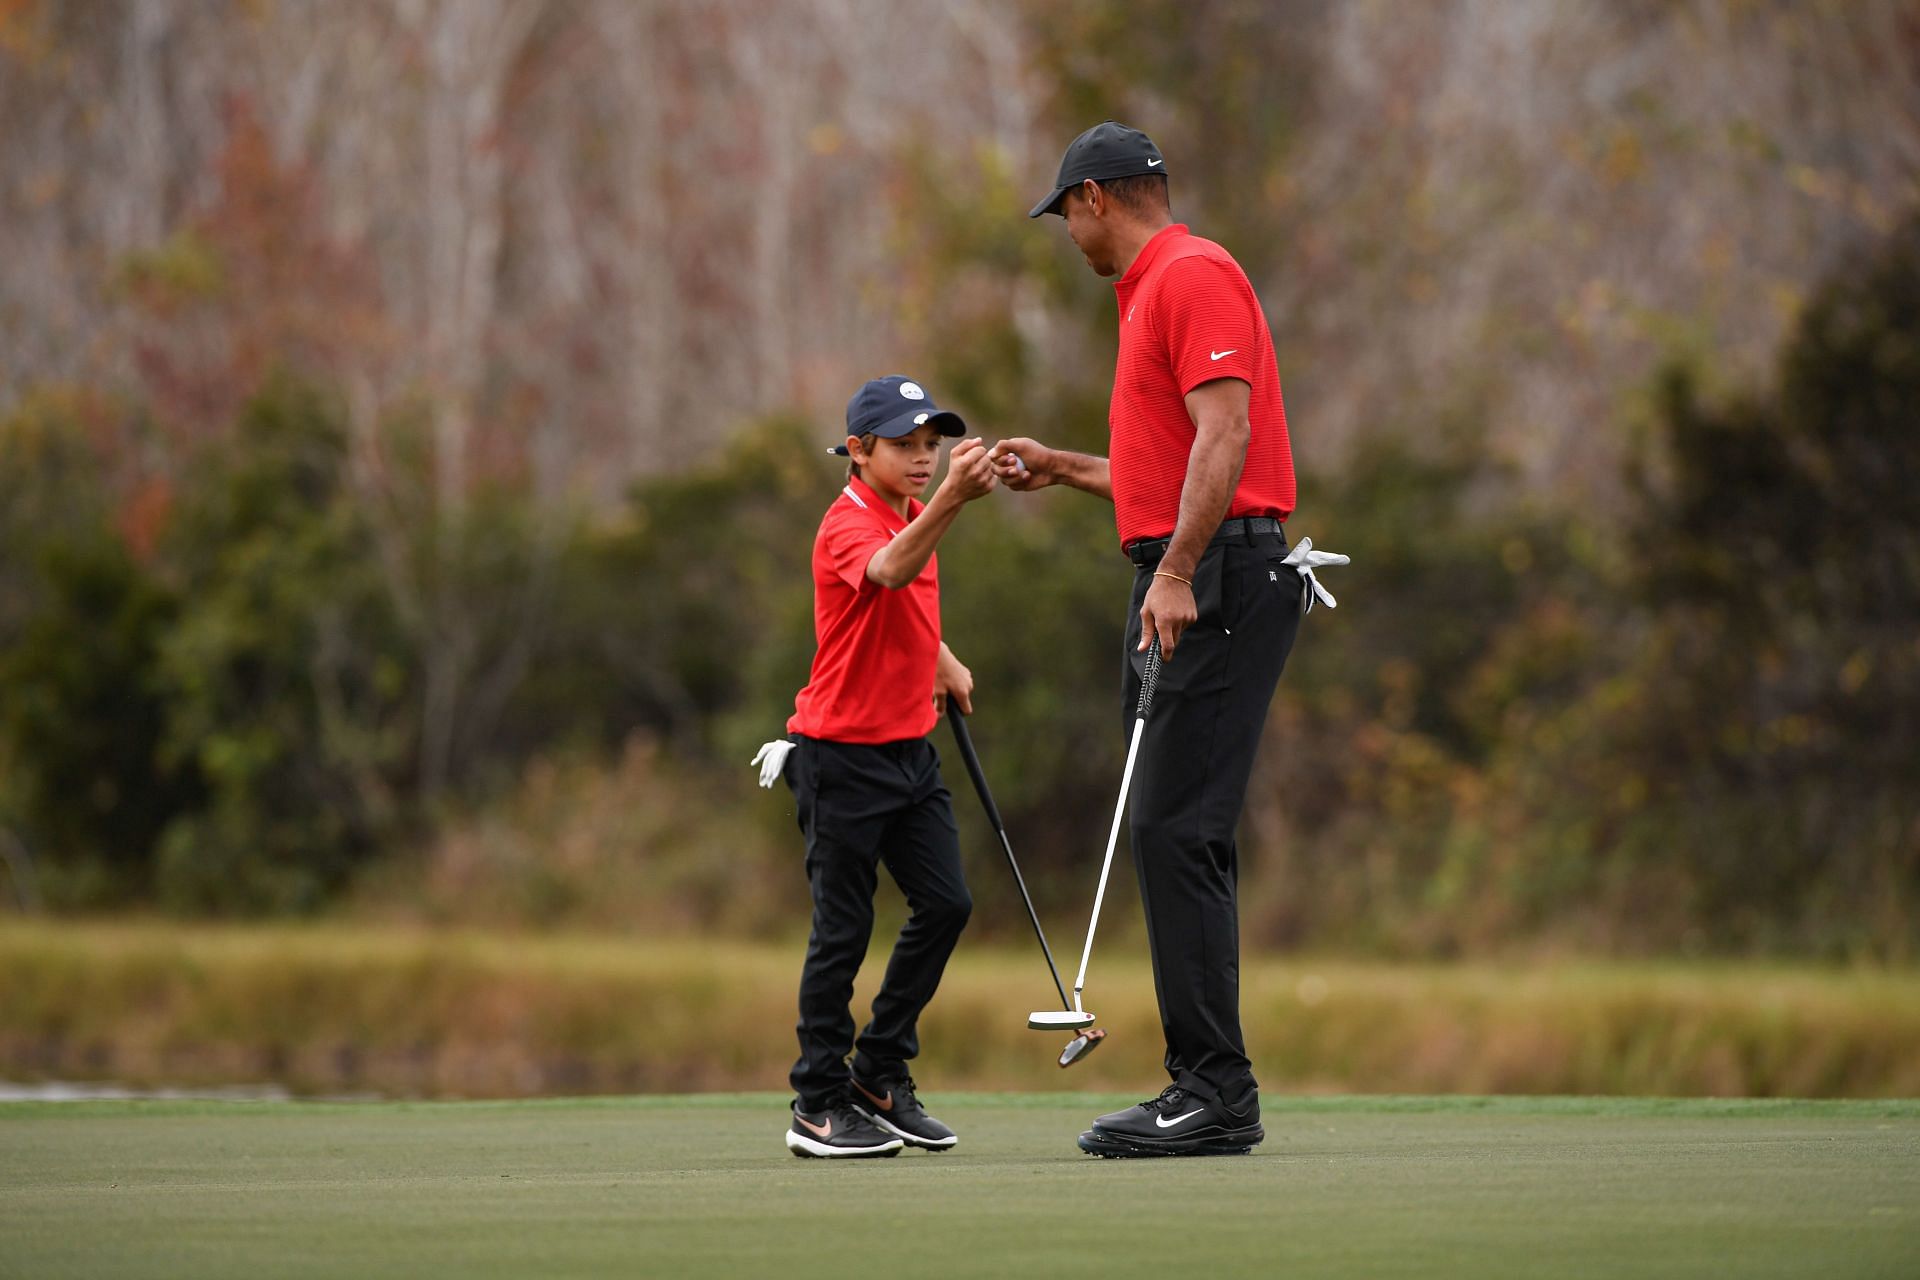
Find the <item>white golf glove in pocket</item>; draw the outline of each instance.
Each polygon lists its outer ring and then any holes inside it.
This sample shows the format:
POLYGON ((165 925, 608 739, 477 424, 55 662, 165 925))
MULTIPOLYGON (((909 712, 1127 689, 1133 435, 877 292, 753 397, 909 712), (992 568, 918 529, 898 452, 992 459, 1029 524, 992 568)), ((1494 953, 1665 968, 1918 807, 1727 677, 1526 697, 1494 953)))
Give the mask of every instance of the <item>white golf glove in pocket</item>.
POLYGON ((1296 569, 1302 580, 1301 611, 1303 615, 1310 612, 1317 598, 1331 608, 1337 608, 1337 601, 1320 583, 1314 570, 1321 567, 1348 565, 1351 558, 1343 554, 1314 551, 1311 537, 1303 537, 1290 551, 1283 563, 1296 569))
POLYGON ((760 766, 759 787, 770 789, 781 776, 786 758, 796 745, 789 740, 779 739, 763 744, 749 764, 760 766))

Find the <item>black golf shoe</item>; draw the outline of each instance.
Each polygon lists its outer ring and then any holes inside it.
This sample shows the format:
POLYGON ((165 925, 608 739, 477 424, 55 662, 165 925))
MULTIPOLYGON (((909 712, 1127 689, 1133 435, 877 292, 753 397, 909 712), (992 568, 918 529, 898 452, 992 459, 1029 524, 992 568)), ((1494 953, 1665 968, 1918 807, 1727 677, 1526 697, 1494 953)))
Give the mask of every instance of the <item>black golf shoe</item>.
POLYGON ((1244 1155, 1265 1138, 1260 1122, 1257 1089, 1251 1089, 1232 1107, 1220 1101, 1205 1099, 1176 1086, 1169 1086, 1161 1095, 1124 1110, 1100 1116, 1078 1140, 1080 1150, 1106 1158, 1187 1155, 1244 1155))
POLYGON ((917 1098, 910 1075, 887 1081, 863 1081, 857 1077, 852 1080, 854 1108, 883 1131, 896 1136, 911 1145, 932 1151, 945 1151, 957 1144, 957 1137, 951 1129, 928 1114, 917 1098))
POLYGON ((817 1112, 802 1111, 797 1101, 793 1106, 792 1122, 785 1136, 786 1145, 795 1156, 829 1158, 892 1157, 904 1147, 901 1139, 874 1126, 844 1097, 817 1112))

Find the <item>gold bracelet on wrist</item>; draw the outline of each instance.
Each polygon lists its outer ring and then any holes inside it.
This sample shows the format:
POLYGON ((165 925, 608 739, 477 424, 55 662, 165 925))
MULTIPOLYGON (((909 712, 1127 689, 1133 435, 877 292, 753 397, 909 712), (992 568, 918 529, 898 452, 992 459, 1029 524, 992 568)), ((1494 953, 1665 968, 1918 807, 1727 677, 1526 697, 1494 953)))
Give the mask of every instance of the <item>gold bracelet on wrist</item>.
POLYGON ((1170 572, 1161 570, 1155 570, 1152 576, 1159 577, 1168 577, 1192 587, 1192 580, 1170 572))

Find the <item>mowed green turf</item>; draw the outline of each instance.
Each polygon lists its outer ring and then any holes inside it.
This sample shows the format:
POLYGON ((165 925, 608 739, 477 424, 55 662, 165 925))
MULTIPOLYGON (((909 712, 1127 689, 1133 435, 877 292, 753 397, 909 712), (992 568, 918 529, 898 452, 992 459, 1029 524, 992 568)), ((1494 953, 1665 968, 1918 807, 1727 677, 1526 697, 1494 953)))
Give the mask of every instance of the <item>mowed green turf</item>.
POLYGON ((1078 1154, 1072 1139, 1092 1115, 1136 1098, 1058 1095, 939 1095, 928 1100, 963 1136, 957 1151, 854 1162, 797 1161, 781 1145, 785 1099, 774 1094, 498 1103, 24 1103, 0 1105, 0 1276, 224 1276, 1353 1276, 1357 1277, 1914 1276, 1920 1273, 1920 1102, 1814 1103, 1556 1099, 1266 1099, 1267 1143, 1248 1157, 1104 1162, 1078 1154))

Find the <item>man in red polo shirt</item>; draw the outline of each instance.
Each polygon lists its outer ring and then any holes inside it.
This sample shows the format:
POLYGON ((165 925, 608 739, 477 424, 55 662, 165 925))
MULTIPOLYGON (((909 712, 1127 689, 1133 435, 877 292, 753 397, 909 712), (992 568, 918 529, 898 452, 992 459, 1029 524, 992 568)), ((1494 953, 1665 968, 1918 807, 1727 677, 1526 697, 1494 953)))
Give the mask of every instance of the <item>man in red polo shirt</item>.
POLYGON ((938 465, 940 437, 964 434, 960 416, 938 409, 919 382, 898 375, 866 382, 848 405, 846 441, 832 451, 850 457, 848 481, 823 518, 812 550, 817 648, 808 684, 798 693, 787 740, 766 744, 755 758, 764 787, 783 776, 794 794, 813 902, 812 929, 799 987, 799 1056, 789 1076, 795 1095, 785 1143, 795 1155, 833 1158, 894 1155, 904 1145, 949 1150, 957 1137, 921 1105, 907 1063, 918 1054, 917 1018, 932 997, 970 912, 952 807, 929 735, 950 696, 969 712, 972 676, 941 640, 936 545, 966 504, 990 492, 996 479, 978 438, 956 444, 943 481, 924 506, 919 500, 938 465), (849 1001, 871 935, 877 866, 884 861, 912 909, 890 959, 866 1026, 857 1038, 849 1001))
POLYGON ((1304 581, 1291 564, 1282 525, 1295 506, 1295 481, 1272 339, 1254 291, 1230 254, 1171 220, 1164 158, 1144 133, 1110 121, 1085 132, 1066 150, 1054 189, 1029 215, 1058 213, 1093 271, 1117 279, 1119 346, 1110 410, 1110 459, 1070 453, 1024 438, 1000 441, 992 451, 998 478, 1015 491, 1065 484, 1113 501, 1121 544, 1137 567, 1128 628, 1122 706, 1130 730, 1144 652, 1157 635, 1164 661, 1133 776, 1130 829, 1163 1025, 1170 1085, 1154 1100, 1098 1118, 1078 1142, 1083 1150, 1103 1156, 1244 1153, 1263 1139, 1257 1092, 1239 1023, 1236 828, 1270 700, 1298 629, 1304 581))

